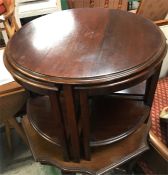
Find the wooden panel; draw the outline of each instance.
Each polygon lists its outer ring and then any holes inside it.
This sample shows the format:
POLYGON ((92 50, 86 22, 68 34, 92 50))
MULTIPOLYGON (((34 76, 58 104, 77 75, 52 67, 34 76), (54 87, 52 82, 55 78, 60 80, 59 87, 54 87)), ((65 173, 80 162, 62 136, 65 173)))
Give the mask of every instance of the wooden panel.
POLYGON ((23 90, 22 86, 15 82, 10 82, 12 83, 8 83, 0 86, 0 95, 6 94, 12 92, 20 90, 23 90))
POLYGON ((128 0, 122 0, 120 8, 122 10, 127 10, 128 4, 128 0))
POLYGON ((93 7, 96 7, 94 8, 99 7, 100 7, 100 2, 99 1, 101 0, 93 0, 93 7))
POLYGON ((88 8, 91 7, 90 4, 90 0, 87 0, 83 1, 83 6, 84 8, 88 8))
POLYGON ((114 9, 118 9, 120 0, 114 0, 113 7, 114 9))
POLYGON ((110 8, 114 8, 114 1, 116 0, 109 0, 109 6, 110 8))
POLYGON ((83 0, 79 0, 74 2, 73 0, 72 3, 73 3, 73 7, 80 8, 84 7, 84 3, 83 0))

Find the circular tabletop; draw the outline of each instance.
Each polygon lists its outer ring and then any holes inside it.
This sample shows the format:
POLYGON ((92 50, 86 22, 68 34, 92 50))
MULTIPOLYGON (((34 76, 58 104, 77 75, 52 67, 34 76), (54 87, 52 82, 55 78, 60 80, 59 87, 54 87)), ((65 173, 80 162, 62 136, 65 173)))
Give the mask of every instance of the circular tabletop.
POLYGON ((162 33, 158 27, 148 20, 144 18, 134 14, 118 10, 111 10, 99 8, 91 9, 75 9, 57 12, 46 16, 41 17, 27 24, 18 31, 8 44, 5 53, 5 58, 11 67, 25 75, 50 82, 74 84, 91 84, 109 81, 118 80, 122 77, 128 77, 135 76, 157 62, 161 62, 161 59, 157 60, 163 53, 166 47, 165 40, 162 33))

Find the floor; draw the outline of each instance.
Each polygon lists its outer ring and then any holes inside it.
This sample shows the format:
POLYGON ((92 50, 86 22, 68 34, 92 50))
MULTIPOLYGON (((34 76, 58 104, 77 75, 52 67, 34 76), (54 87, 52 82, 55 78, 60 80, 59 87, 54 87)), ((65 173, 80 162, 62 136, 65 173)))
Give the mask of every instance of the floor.
POLYGON ((3 128, 0 128, 0 175, 45 175, 60 175, 60 174, 59 170, 53 167, 39 164, 39 163, 34 162, 33 158, 29 149, 28 148, 17 135, 14 130, 12 134, 13 148, 12 152, 10 152, 7 146, 6 139, 4 133, 3 128))

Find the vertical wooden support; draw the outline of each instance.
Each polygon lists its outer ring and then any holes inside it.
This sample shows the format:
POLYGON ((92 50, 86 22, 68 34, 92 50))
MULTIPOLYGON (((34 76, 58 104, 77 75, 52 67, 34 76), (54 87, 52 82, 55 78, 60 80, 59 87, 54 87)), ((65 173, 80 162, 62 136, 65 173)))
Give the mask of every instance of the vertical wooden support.
POLYGON ((12 126, 14 129, 15 127, 15 129, 18 134, 22 139, 27 146, 28 144, 28 142, 26 137, 22 128, 16 120, 17 119, 13 116, 12 116, 8 117, 6 124, 7 122, 8 124, 8 126, 12 126))
POLYGON ((159 65, 155 73, 147 80, 146 84, 145 95, 144 100, 145 104, 151 107, 152 105, 153 99, 155 94, 155 90, 157 85, 157 83, 159 76, 161 67, 162 63, 161 64, 161 65, 159 65))
POLYGON ((61 129, 61 131, 59 133, 59 138, 61 141, 61 143, 63 147, 64 155, 64 159, 65 161, 69 161, 69 152, 67 143, 68 141, 67 142, 67 137, 66 135, 64 122, 63 117, 61 112, 61 108, 59 100, 59 97, 57 93, 55 92, 54 92, 49 95, 51 106, 52 113, 54 117, 56 117, 61 129))
POLYGON ((65 105, 66 113, 66 117, 68 124, 70 135, 71 144, 71 148, 70 150, 72 159, 76 162, 79 162, 80 160, 80 150, 79 137, 79 133, 77 123, 75 111, 75 106, 74 102, 73 93, 71 85, 64 85, 63 87, 64 93, 65 105))
POLYGON ((9 123, 6 121, 5 124, 5 132, 7 140, 9 150, 10 150, 11 153, 12 151, 12 147, 11 134, 9 123))
POLYGON ((81 115, 82 131, 82 142, 84 150, 84 157, 86 160, 90 160, 91 157, 90 152, 90 148, 89 144, 90 140, 90 115, 88 99, 87 92, 85 91, 80 91, 80 103, 81 115))

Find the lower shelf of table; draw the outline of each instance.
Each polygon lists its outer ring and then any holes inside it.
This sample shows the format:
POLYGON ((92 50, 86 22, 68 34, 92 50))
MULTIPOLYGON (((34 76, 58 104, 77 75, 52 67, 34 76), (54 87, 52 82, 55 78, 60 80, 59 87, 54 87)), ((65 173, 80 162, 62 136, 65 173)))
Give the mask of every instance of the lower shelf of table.
POLYGON ((96 98, 92 100, 92 104, 91 125, 91 134, 90 145, 93 146, 97 146, 109 144, 115 142, 124 138, 135 131, 142 124, 149 115, 149 111, 150 111, 148 106, 144 105, 143 101, 129 99, 115 98, 110 96, 106 96, 104 97, 96 98))
POLYGON ((147 134, 149 130, 149 126, 145 124, 144 124, 136 131, 132 134, 126 138, 118 142, 105 146, 92 148, 91 160, 90 161, 82 160, 78 163, 70 162, 64 162, 63 157, 62 150, 55 145, 49 142, 38 134, 38 133, 32 126, 27 118, 28 117, 24 117, 22 121, 23 127, 28 139, 31 150, 33 154, 35 160, 44 164, 50 164, 55 166, 61 169, 62 170, 69 172, 74 172, 94 174, 101 174, 110 170, 122 164, 135 157, 143 152, 148 149, 148 146, 146 142, 147 134))
MULTIPOLYGON (((102 97, 98 98, 92 98, 90 103, 91 113, 90 122, 91 126, 90 141, 90 146, 95 146, 106 145, 115 142, 124 138, 135 131, 144 121, 149 115, 149 107, 145 106, 142 101, 131 100, 121 99, 117 99, 109 97, 102 97)), ((59 132, 61 131, 60 126, 58 123, 57 116, 53 116, 51 111, 51 107, 49 101, 49 97, 45 96, 29 99, 27 113, 28 111, 28 117, 32 125, 39 133, 39 134, 52 143, 60 147, 59 132)), ((79 121, 79 133, 81 125, 79 121)))

